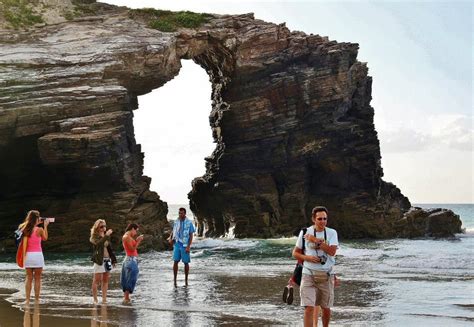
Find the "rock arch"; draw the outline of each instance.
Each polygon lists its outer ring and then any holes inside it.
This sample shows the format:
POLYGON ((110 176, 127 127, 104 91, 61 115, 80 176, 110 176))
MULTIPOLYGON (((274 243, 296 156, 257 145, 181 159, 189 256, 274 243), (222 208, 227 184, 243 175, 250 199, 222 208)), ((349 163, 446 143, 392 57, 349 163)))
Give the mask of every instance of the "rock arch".
POLYGON ((131 220, 140 223, 148 235, 148 247, 164 248, 167 227, 167 205, 149 188, 150 178, 143 176, 143 157, 140 146, 135 142, 132 115, 137 106, 137 97, 159 87, 178 74, 181 59, 192 59, 206 70, 212 83, 212 107, 210 122, 217 148, 206 161, 207 174, 194 180, 189 197, 192 209, 197 217, 201 235, 222 235, 233 225, 237 237, 268 237, 292 234, 294 230, 309 222, 311 206, 322 203, 330 208, 332 225, 345 237, 388 237, 398 235, 397 224, 411 205, 395 185, 382 181, 379 144, 373 122, 374 109, 370 106, 372 82, 366 64, 357 61, 358 44, 334 42, 320 36, 288 31, 287 27, 254 19, 253 15, 215 16, 199 28, 167 33, 148 28, 144 22, 131 19, 126 8, 108 7, 107 11, 97 16, 46 26, 25 32, 2 32, 0 48, 1 89, 0 93, 0 177, 3 183, 0 193, 0 221, 4 248, 12 245, 5 231, 12 229, 27 209, 36 208, 59 217, 50 248, 75 251, 88 249, 88 230, 96 218, 107 218, 109 226, 119 231, 131 220))

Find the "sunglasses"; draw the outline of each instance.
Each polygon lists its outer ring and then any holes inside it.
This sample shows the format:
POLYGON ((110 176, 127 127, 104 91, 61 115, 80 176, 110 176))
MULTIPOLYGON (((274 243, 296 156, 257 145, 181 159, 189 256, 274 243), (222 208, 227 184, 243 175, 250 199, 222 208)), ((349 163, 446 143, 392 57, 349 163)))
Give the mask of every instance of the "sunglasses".
POLYGON ((325 218, 317 218, 318 221, 322 221, 322 220, 326 221, 328 219, 324 217, 325 218))
POLYGON ((106 225, 101 225, 103 226, 99 226, 99 228, 106 228, 106 225))

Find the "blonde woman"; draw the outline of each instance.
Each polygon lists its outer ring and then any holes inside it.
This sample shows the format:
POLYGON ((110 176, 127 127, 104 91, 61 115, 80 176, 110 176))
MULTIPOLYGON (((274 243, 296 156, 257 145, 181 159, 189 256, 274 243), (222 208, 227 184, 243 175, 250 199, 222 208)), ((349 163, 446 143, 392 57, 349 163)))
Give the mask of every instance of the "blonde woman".
POLYGON ((94 262, 94 275, 92 283, 92 291, 94 304, 98 304, 97 295, 97 291, 99 284, 101 284, 102 294, 102 303, 107 304, 107 296, 108 284, 111 270, 115 265, 117 261, 110 245, 110 235, 114 232, 110 229, 106 230, 106 222, 102 219, 98 219, 91 229, 90 241, 93 245, 92 261, 94 262))
POLYGON ((41 242, 48 240, 48 232, 47 228, 49 224, 49 219, 44 219, 44 227, 38 227, 39 224, 43 223, 38 210, 30 210, 27 215, 23 223, 19 225, 19 229, 23 232, 23 236, 28 238, 28 240, 25 257, 24 266, 26 272, 25 289, 25 303, 29 304, 33 278, 34 282, 35 301, 38 302, 40 297, 42 272, 44 267, 44 258, 41 245, 41 242))

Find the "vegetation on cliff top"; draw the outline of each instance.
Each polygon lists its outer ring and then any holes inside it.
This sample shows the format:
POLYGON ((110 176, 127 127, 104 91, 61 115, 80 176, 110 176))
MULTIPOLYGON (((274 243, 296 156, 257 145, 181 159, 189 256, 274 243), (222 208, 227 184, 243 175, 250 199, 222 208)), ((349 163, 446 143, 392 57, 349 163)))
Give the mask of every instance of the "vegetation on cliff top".
POLYGON ((66 7, 62 14, 65 19, 69 21, 85 17, 98 16, 102 15, 106 15, 112 12, 120 12, 124 10, 119 7, 105 3, 97 2, 94 0, 71 0, 71 5, 66 7))
POLYGON ((196 28, 208 22, 213 16, 209 14, 201 13, 196 13, 188 11, 183 11, 175 12, 164 10, 159 10, 151 8, 145 8, 141 9, 134 9, 130 10, 130 18, 141 18, 145 20, 150 28, 156 29, 165 32, 174 32, 181 28, 196 28))
POLYGON ((24 27, 32 26, 32 25, 44 22, 42 16, 36 14, 33 10, 30 5, 31 1, 23 0, 0 0, 0 16, 8 23, 7 27, 11 27, 17 29, 24 27))
POLYGON ((97 15, 97 12, 96 3, 89 4, 87 3, 82 3, 78 1, 73 1, 74 6, 72 10, 64 12, 63 17, 67 20, 72 20, 80 17, 87 16, 92 16, 97 15))

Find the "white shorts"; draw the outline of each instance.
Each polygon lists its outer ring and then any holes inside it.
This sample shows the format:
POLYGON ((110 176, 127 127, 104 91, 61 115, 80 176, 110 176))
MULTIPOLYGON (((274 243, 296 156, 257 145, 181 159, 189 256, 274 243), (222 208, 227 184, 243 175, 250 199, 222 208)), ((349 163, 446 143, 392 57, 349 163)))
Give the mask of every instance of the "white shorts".
POLYGON ((28 252, 27 251, 25 260, 24 265, 25 268, 44 268, 44 257, 42 252, 28 252))
POLYGON ((105 268, 104 264, 100 265, 99 265, 95 263, 94 263, 93 267, 94 271, 94 273, 102 273, 109 272, 105 270, 105 268))

